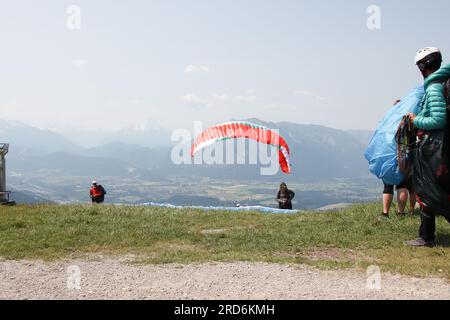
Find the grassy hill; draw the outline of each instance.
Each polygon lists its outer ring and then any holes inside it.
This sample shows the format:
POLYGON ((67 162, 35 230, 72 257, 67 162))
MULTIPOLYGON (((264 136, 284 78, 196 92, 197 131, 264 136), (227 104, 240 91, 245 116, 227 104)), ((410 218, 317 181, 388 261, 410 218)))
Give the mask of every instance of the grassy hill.
POLYGON ((438 247, 431 249, 406 248, 403 242, 416 236, 419 223, 419 216, 393 217, 389 220, 383 220, 378 217, 379 205, 355 205, 340 212, 308 212, 291 215, 267 215, 259 213, 207 212, 189 209, 179 210, 138 206, 134 207, 116 206, 70 206, 48 205, 0 207, 0 259, 39 259, 50 260, 106 254, 111 255, 135 254, 137 263, 183 263, 213 261, 259 261, 314 265, 323 268, 355 268, 363 270, 370 265, 379 265, 382 270, 420 276, 440 276, 450 279, 450 226, 442 217, 438 221, 438 247))

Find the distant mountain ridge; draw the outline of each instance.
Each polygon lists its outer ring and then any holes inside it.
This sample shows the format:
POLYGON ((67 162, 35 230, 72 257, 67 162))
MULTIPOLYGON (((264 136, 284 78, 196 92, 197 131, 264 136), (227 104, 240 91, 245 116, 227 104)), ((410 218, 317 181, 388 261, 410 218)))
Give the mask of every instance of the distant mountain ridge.
POLYGON ((166 146, 171 144, 171 136, 169 130, 158 125, 149 122, 143 125, 133 126, 126 127, 115 131, 96 130, 95 128, 91 130, 61 130, 60 134, 72 141, 86 148, 92 148, 94 147, 117 142, 127 144, 139 145, 145 147, 149 147, 166 146))
MULTIPOLYGON (((90 175, 96 172, 102 175, 136 175, 143 176, 155 169, 163 170, 168 174, 202 175, 217 177, 231 177, 235 179, 258 179, 259 166, 241 165, 218 165, 210 166, 174 165, 170 159, 171 147, 167 146, 155 147, 149 147, 121 142, 114 142, 91 148, 83 148, 54 132, 40 129, 21 124, 11 124, 1 120, 0 139, 11 143, 11 165, 14 170, 21 171, 45 169, 56 170, 70 174, 85 174, 90 175)), ((276 123, 263 121, 254 118, 246 120, 279 130, 290 146, 293 171, 291 178, 300 178, 308 180, 318 180, 332 178, 344 178, 359 177, 367 173, 367 165, 363 157, 366 145, 362 142, 368 139, 369 132, 344 131, 317 125, 307 125, 285 122, 276 123)), ((285 177, 281 172, 276 178, 285 177)))
MULTIPOLYGON (((170 179, 190 181, 190 177, 241 182, 300 182, 304 183, 337 179, 356 179, 369 177, 367 166, 363 154, 367 144, 363 142, 370 136, 370 132, 360 132, 339 130, 317 125, 306 125, 287 122, 265 122, 255 118, 246 120, 274 129, 278 129, 291 148, 292 175, 286 175, 280 172, 273 176, 260 176, 260 165, 175 165, 171 159, 172 146, 150 147, 122 142, 112 142, 94 147, 87 148, 79 146, 56 132, 36 128, 18 123, 10 123, 0 119, 0 141, 11 143, 10 153, 7 157, 7 172, 14 183, 25 188, 24 191, 37 191, 41 197, 46 198, 48 194, 56 193, 61 196, 51 200, 69 201, 86 197, 82 186, 94 178, 99 179, 108 177, 109 181, 134 183, 137 189, 140 183, 170 179), (76 181, 77 186, 68 185, 65 180, 76 181)), ((180 204, 183 199, 198 199, 194 202, 219 203, 223 200, 212 200, 205 195, 169 193, 167 197, 180 204)), ((132 189, 125 191, 130 199, 134 199, 134 192, 132 189)), ((224 199, 228 203, 232 203, 233 199, 224 199)), ((250 148, 247 141, 246 149, 250 148)))
POLYGON ((285 138, 291 149, 291 160, 294 165, 293 177, 311 180, 318 180, 330 178, 343 178, 360 177, 367 174, 367 164, 363 156, 366 146, 361 140, 356 138, 351 134, 345 131, 318 125, 306 125, 287 122, 275 123, 261 121, 257 119, 248 119, 248 121, 260 124, 270 128, 279 129, 281 135, 285 138))
POLYGON ((21 147, 21 149, 32 149, 41 152, 46 152, 65 151, 76 152, 80 150, 80 147, 76 144, 57 133, 52 131, 35 127, 16 121, 9 121, 0 119, 0 142, 6 142, 11 144, 12 148, 16 146, 21 147))
POLYGON ((347 130, 346 132, 362 143, 363 145, 367 146, 370 142, 374 134, 374 131, 364 130, 347 130))

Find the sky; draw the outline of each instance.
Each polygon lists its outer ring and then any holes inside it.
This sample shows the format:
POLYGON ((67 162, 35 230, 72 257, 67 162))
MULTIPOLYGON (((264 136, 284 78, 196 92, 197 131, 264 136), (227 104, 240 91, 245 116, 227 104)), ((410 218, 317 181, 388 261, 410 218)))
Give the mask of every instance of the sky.
POLYGON ((10 1, 0 0, 0 119, 10 119, 53 130, 117 130, 128 127, 141 128, 156 125, 170 129, 183 128, 191 129, 194 121, 201 121, 206 125, 237 119, 254 117, 267 121, 285 121, 329 126, 334 128, 373 130, 393 101, 406 95, 422 79, 414 63, 415 53, 424 46, 437 46, 443 51, 444 61, 450 63, 450 43, 448 39, 450 2, 446 0, 419 1, 415 0, 331 0, 327 1, 261 0, 166 0, 142 1, 70 0, 10 1), (373 13, 367 10, 373 4, 381 10, 376 30, 367 27, 373 13))

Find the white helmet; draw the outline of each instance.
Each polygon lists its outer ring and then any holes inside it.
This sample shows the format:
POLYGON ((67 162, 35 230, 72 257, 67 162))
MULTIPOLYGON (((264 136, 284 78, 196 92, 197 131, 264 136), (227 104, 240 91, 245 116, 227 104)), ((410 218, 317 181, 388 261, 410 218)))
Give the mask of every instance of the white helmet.
POLYGON ((93 186, 94 185, 97 184, 97 181, 93 180, 95 181, 92 181, 93 186))
POLYGON ((434 47, 426 47, 418 51, 415 58, 415 64, 417 64, 425 58, 430 55, 434 53, 441 53, 441 52, 438 48, 434 47))

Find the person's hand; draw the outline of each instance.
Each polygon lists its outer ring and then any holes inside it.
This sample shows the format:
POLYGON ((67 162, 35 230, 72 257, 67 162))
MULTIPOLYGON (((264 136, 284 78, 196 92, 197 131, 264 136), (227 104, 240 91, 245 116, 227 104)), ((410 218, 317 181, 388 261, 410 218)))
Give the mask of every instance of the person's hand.
POLYGON ((416 117, 416 115, 412 113, 408 113, 407 115, 409 116, 410 124, 413 124, 416 117))

